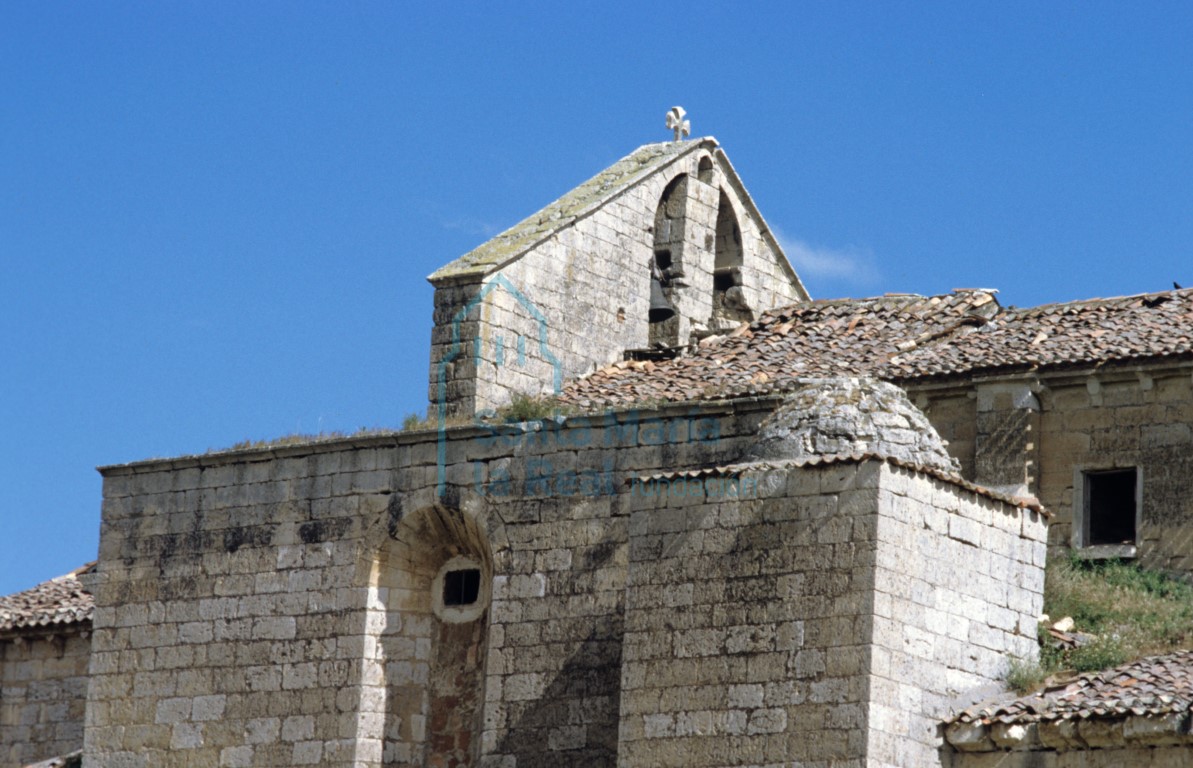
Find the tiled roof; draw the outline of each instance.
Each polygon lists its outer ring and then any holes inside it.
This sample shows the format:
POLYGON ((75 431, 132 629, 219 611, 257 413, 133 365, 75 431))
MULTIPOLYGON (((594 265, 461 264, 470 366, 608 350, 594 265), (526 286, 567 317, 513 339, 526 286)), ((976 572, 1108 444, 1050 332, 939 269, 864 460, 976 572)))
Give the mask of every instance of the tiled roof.
POLYGON ((77 576, 95 568, 95 563, 90 563, 70 573, 56 578, 24 591, 6 596, 0 597, 0 633, 30 628, 62 626, 91 620, 94 609, 94 601, 91 594, 84 589, 77 576))
POLYGON ((890 359, 915 343, 926 343, 932 338, 955 333, 958 327, 980 322, 997 311, 997 303, 988 291, 966 291, 935 297, 905 295, 856 300, 818 300, 768 311, 753 324, 741 326, 728 336, 705 339, 692 354, 665 361, 623 362, 609 366, 564 387, 563 400, 584 407, 659 400, 677 401, 720 398, 793 389, 802 378, 841 375, 881 375, 890 359))
POLYGON ((1193 353, 1193 288, 1151 294, 1053 304, 1024 309, 1003 310, 992 322, 941 343, 921 348, 892 361, 892 375, 911 378, 1000 369, 1050 369, 1101 363, 1186 355, 1193 353))
POLYGON ((974 289, 937 296, 898 295, 867 299, 816 301, 770 310, 754 323, 740 327, 727 336, 705 339, 692 354, 665 361, 626 361, 609 366, 564 386, 563 401, 586 409, 654 401, 685 401, 784 392, 798 387, 804 378, 838 375, 869 375, 898 383, 982 372, 1059 369, 1193 354, 1193 289, 1041 306, 1028 309, 1001 309, 991 291, 974 289))
POLYGON ((1069 720, 1183 713, 1193 709, 1193 650, 1183 650, 1164 655, 1148 657, 1102 672, 1085 674, 1063 686, 1001 704, 975 706, 961 712, 951 722, 989 725, 995 723, 1020 724, 1069 720))
POLYGON ((668 142, 645 145, 541 210, 464 255, 435 271, 428 279, 433 282, 455 278, 481 276, 519 256, 553 234, 565 228, 664 165, 689 152, 702 148, 711 149, 717 146, 716 139, 704 138, 685 142, 668 142))

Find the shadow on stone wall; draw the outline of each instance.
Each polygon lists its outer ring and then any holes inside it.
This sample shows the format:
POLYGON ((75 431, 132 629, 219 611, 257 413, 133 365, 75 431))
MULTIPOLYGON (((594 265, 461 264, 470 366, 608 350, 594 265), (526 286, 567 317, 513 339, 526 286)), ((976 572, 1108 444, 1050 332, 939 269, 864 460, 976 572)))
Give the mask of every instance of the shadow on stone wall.
POLYGON ((624 632, 623 611, 620 605, 615 615, 597 618, 587 637, 567 660, 540 697, 532 701, 509 703, 509 728, 498 746, 497 753, 516 757, 518 768, 557 768, 564 765, 574 768, 610 768, 616 765, 620 711, 621 652, 624 632))

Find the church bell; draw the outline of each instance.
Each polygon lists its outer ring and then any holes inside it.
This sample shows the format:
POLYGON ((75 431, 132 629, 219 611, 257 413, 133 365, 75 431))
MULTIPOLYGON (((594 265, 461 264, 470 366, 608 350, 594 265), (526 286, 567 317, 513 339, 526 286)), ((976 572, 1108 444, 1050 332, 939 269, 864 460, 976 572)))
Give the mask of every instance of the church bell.
POLYGON ((650 295, 650 303, 648 316, 650 323, 655 323, 667 320, 674 316, 675 312, 672 306, 665 296, 660 280, 652 276, 651 282, 650 295))

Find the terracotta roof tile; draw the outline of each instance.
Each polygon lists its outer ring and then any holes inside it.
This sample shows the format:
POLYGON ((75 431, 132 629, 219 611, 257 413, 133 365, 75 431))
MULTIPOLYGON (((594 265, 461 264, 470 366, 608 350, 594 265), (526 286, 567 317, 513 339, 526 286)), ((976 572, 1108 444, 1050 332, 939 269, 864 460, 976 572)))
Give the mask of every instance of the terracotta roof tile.
POLYGON ((989 323, 953 337, 946 342, 914 351, 891 362, 891 375, 911 378, 998 369, 1041 369, 1185 355, 1193 353, 1193 289, 1151 294, 1046 305, 1035 308, 1004 310, 989 323))
POLYGON ((951 722, 990 724, 995 722, 1018 723, 1143 715, 1156 715, 1187 712, 1193 709, 1193 650, 1183 650, 1164 655, 1148 657, 1101 672, 1084 674, 1065 685, 1003 703, 974 706, 959 713, 951 722))
POLYGON ((587 409, 647 402, 716 399, 781 392, 796 388, 804 378, 838 375, 869 375, 898 383, 985 371, 1040 370, 1179 356, 1193 356, 1193 289, 1018 309, 1001 308, 990 290, 966 289, 939 296, 891 295, 871 299, 815 301, 776 309, 722 337, 707 338, 690 354, 666 361, 616 363, 565 385, 562 400, 587 409))
POLYGON ((84 589, 77 576, 93 569, 96 563, 90 563, 70 573, 56 578, 24 591, 6 596, 0 597, 0 633, 28 628, 62 626, 91 620, 94 609, 94 601, 91 594, 84 589))
POLYGON ((841 375, 878 375, 891 358, 914 346, 953 332, 959 327, 980 322, 997 311, 997 303, 989 292, 967 291, 933 297, 906 295, 856 300, 813 301, 769 311, 753 324, 741 326, 727 336, 707 339, 690 355, 665 361, 616 363, 564 387, 563 400, 584 407, 656 400, 685 400, 712 399, 793 389, 802 378, 841 375))

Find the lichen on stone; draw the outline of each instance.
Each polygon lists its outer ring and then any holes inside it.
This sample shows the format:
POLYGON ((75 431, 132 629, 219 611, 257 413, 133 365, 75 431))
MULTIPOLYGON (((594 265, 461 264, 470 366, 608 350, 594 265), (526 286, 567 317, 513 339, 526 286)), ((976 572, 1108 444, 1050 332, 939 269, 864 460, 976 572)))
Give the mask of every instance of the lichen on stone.
POLYGON ((779 461, 828 456, 870 454, 898 459, 915 465, 955 473, 960 471, 959 463, 947 453, 946 444, 922 412, 912 404, 903 390, 895 385, 870 378, 836 377, 805 380, 761 426, 756 441, 743 458, 747 461, 779 461))
POLYGON ((707 138, 684 142, 667 142, 645 145, 549 205, 471 251, 437 270, 428 278, 433 282, 472 275, 480 276, 527 251, 555 232, 561 230, 608 198, 640 181, 656 168, 700 147, 708 148, 717 146, 714 138, 707 138))

